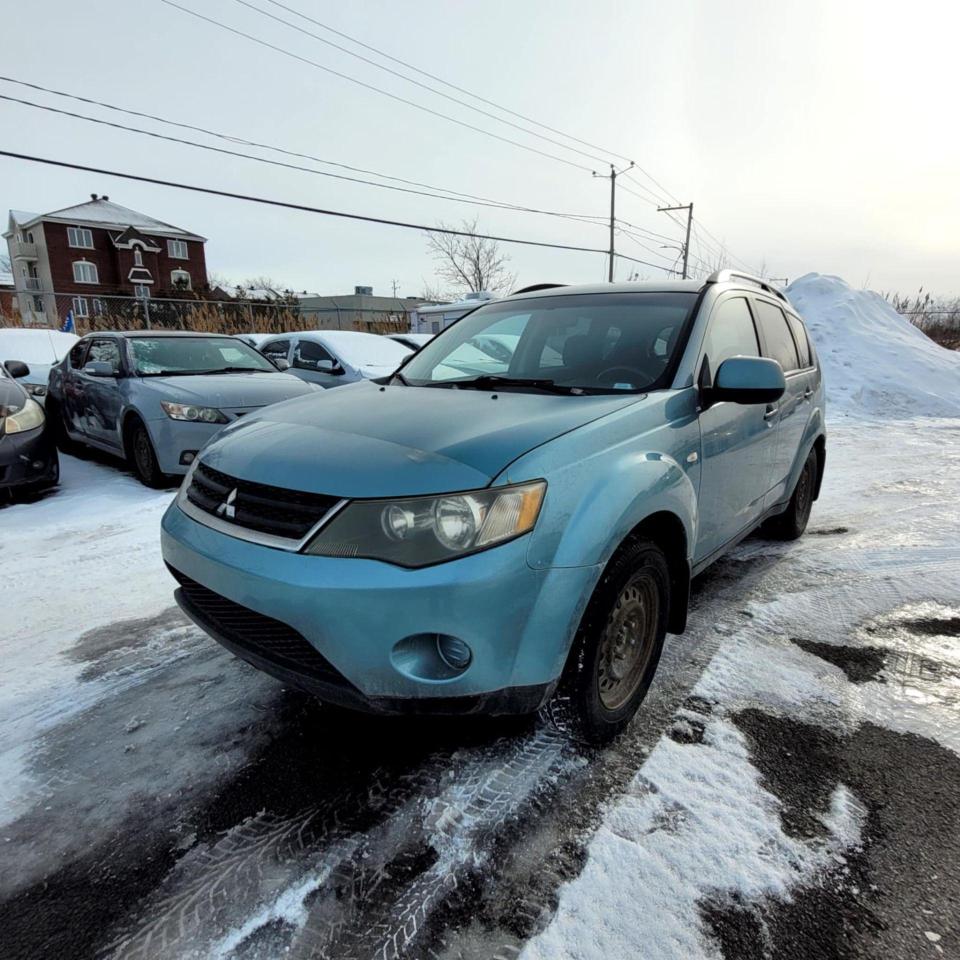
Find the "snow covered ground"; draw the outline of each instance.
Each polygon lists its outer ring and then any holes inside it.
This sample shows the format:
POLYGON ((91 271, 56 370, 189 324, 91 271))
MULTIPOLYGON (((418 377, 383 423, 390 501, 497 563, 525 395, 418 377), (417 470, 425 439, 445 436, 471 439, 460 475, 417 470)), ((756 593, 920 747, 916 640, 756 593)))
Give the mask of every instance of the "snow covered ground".
POLYGON ((960 430, 957 358, 916 338, 882 302, 833 278, 809 276, 794 283, 789 293, 808 320, 826 369, 831 407, 827 479, 807 536, 792 545, 749 539, 696 582, 688 633, 670 638, 655 685, 629 733, 606 751, 582 751, 533 721, 385 721, 343 715, 290 691, 231 657, 184 620, 172 605, 173 583, 159 559, 158 524, 173 491, 148 491, 110 460, 63 458, 63 486, 39 502, 0 508, 0 555, 7 578, 2 609, 0 723, 0 955, 14 957, 272 958, 277 957, 602 958, 907 957, 960 955, 960 838, 960 430))

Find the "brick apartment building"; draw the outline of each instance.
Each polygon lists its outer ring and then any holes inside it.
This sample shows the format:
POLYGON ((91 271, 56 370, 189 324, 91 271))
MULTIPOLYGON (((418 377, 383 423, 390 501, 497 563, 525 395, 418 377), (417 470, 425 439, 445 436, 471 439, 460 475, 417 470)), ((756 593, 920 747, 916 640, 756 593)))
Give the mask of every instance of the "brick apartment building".
POLYGON ((192 290, 203 291, 208 287, 204 250, 205 238, 92 194, 89 202, 40 215, 11 210, 6 237, 14 277, 15 291, 24 322, 58 327, 70 308, 79 319, 108 312, 109 296, 146 298, 183 295, 192 290))

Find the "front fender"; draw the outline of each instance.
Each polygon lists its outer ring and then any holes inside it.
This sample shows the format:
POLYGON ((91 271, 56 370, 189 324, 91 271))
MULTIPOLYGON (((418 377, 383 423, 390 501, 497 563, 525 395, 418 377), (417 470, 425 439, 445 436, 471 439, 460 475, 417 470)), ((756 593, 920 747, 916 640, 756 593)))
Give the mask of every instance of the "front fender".
POLYGON ((545 503, 546 516, 542 516, 528 549, 528 561, 533 568, 591 566, 606 563, 630 532, 649 516, 663 512, 673 514, 680 520, 686 533, 687 557, 689 562, 691 545, 696 542, 697 511, 697 495, 694 482, 674 458, 664 453, 644 451, 620 458, 616 463, 607 465, 602 474, 592 474, 579 497, 555 505, 545 503))

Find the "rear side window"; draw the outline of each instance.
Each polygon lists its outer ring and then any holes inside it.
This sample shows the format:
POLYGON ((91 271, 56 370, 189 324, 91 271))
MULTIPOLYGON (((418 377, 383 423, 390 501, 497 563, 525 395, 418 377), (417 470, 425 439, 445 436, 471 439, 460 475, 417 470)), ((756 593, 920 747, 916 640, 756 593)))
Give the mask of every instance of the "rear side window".
POLYGON ((800 364, 802 368, 806 368, 812 365, 811 354, 805 326, 798 318, 788 315, 788 322, 793 333, 800 357, 800 364))
POLYGON ((273 360, 280 359, 286 359, 289 350, 290 340, 278 340, 262 345, 260 349, 262 354, 273 360))
POLYGON ((72 347, 69 353, 69 364, 71 368, 78 369, 82 366, 84 355, 90 342, 85 340, 80 340, 72 347))
POLYGON ((703 352, 708 361, 710 370, 713 375, 724 360, 736 356, 759 357, 759 346, 751 312, 746 298, 738 297, 723 301, 718 307, 712 318, 705 338, 703 352))
POLYGON ((778 361, 785 373, 797 370, 800 366, 798 352, 783 311, 778 307, 765 301, 755 300, 755 304, 758 322, 765 342, 765 355, 778 361))

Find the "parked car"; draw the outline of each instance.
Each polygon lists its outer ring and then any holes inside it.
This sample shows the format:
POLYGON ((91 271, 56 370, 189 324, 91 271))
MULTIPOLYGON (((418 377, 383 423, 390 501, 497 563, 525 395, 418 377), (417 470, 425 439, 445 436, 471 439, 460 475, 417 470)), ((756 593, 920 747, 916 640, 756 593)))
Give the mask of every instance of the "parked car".
POLYGON ((62 362, 51 369, 46 412, 61 445, 77 442, 125 457, 139 478, 147 486, 162 486, 169 475, 184 474, 204 444, 225 425, 267 405, 316 392, 314 388, 277 367, 251 347, 232 336, 177 332, 135 331, 90 334, 78 341, 62 362))
POLYGON ((363 332, 332 330, 301 332, 278 335, 262 342, 258 348, 264 355, 275 361, 288 361, 292 373, 311 383, 316 383, 326 388, 389 375, 411 354, 411 349, 387 337, 363 332))
POLYGON ((258 350, 264 341, 272 338, 276 334, 264 333, 246 333, 236 335, 239 339, 258 350))
POLYGON ((8 360, 0 366, 0 490, 8 492, 35 492, 56 485, 59 479, 59 458, 42 407, 29 393, 23 384, 30 373, 28 366, 20 361, 8 360))
POLYGON ((517 295, 480 307, 432 340, 385 384, 364 383, 269 409, 229 427, 204 451, 163 519, 162 554, 180 584, 176 597, 187 614, 229 649, 264 670, 333 702, 381 712, 511 713, 542 709, 562 728, 604 742, 626 726, 651 684, 666 634, 685 630, 690 579, 765 521, 770 535, 790 539, 802 534, 819 491, 825 462, 824 394, 820 366, 801 319, 779 291, 762 281, 724 270, 703 281, 560 287, 517 295), (520 335, 509 361, 480 375, 463 376, 449 360, 474 338, 512 330, 520 335))
POLYGON ((386 335, 390 338, 414 351, 418 350, 431 340, 435 335, 431 333, 423 333, 406 332, 386 335))
POLYGON ((76 335, 46 328, 0 328, 0 363, 10 360, 18 360, 28 365, 29 373, 22 378, 21 383, 30 395, 40 403, 44 403, 50 368, 61 360, 79 339, 76 335))

